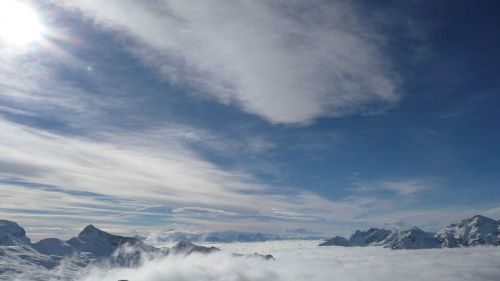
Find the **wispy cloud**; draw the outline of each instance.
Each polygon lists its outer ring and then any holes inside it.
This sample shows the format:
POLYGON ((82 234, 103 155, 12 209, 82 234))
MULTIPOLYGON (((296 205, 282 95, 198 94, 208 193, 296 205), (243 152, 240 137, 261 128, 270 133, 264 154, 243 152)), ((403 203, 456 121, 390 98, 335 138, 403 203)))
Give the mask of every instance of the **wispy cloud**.
POLYGON ((388 191, 393 192, 400 196, 405 197, 409 197, 415 195, 424 191, 437 188, 436 181, 435 179, 399 179, 397 180, 367 181, 356 181, 352 190, 357 192, 364 193, 379 193, 383 191, 388 191))
POLYGON ((169 81, 188 85, 200 95, 209 95, 226 104, 235 104, 245 111, 260 116, 273 123, 305 123, 322 116, 337 116, 362 111, 378 103, 398 101, 398 76, 392 71, 389 60, 382 51, 383 38, 369 22, 364 22, 353 7, 343 2, 310 1, 306 4, 299 1, 273 3, 264 1, 218 1, 214 2, 156 1, 154 6, 149 2, 125 1, 98 1, 54 0, 59 4, 69 9, 76 10, 91 18, 102 28, 129 36, 133 41, 127 47, 146 62, 155 66, 169 81))
MULTIPOLYGON (((101 139, 60 135, 0 120, 0 128, 5 135, 0 142, 1 162, 6 163, 0 171, 0 176, 3 180, 3 196, 2 213, 12 217, 21 214, 37 213, 41 216, 56 218, 60 215, 69 218, 78 217, 82 220, 91 221, 97 218, 123 223, 130 222, 140 223, 140 218, 146 216, 156 217, 160 214, 166 219, 175 222, 190 222, 189 217, 197 217, 199 213, 222 215, 241 214, 252 220, 267 218, 294 220, 311 217, 317 220, 348 220, 363 212, 363 207, 328 200, 307 191, 289 190, 259 182, 253 176, 242 171, 222 169, 204 159, 175 136, 183 133, 159 135, 155 132, 128 133, 125 141, 122 135, 109 135, 101 139), (154 205, 170 206, 175 212, 153 212, 147 208, 154 205), (84 209, 88 215, 83 220, 81 213, 84 209)), ((209 227, 212 221, 208 219, 200 222, 209 227)))
POLYGON ((226 216, 236 216, 239 214, 238 213, 221 210, 208 208, 198 207, 184 207, 180 208, 177 208, 172 210, 173 213, 182 213, 201 214, 217 215, 226 216))
POLYGON ((431 187, 431 184, 427 182, 418 181, 412 180, 408 180, 410 181, 392 181, 382 182, 381 184, 382 188, 398 193, 399 195, 406 196, 415 194, 425 190, 431 187))

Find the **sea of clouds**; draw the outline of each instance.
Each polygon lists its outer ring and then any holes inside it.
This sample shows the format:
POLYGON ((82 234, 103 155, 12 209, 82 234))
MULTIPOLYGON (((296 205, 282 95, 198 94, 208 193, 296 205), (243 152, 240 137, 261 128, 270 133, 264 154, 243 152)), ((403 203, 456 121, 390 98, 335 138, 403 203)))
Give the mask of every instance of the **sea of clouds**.
MULTIPOLYGON (((139 281, 253 281, 275 280, 292 281, 370 280, 376 281, 406 280, 432 280, 449 281, 453 280, 496 281, 500 280, 500 247, 479 247, 451 249, 401 250, 392 250, 379 247, 317 247, 317 241, 273 241, 261 243, 240 243, 215 245, 221 248, 223 252, 207 255, 195 254, 187 256, 171 256, 166 258, 148 261, 138 268, 94 268, 75 275, 77 281, 116 281, 120 280, 139 281), (276 261, 247 257, 233 257, 232 252, 247 254, 257 252, 263 254, 273 254, 276 261)), ((30 280, 21 277, 15 281, 30 280)), ((61 280, 54 277, 45 280, 61 280)))

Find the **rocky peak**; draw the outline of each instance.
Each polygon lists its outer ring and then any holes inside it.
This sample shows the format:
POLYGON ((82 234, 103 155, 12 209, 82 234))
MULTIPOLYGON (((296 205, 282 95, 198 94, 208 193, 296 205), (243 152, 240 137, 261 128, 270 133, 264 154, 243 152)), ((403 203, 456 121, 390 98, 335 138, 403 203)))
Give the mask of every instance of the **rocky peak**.
POLYGON ((350 245, 354 246, 358 246, 375 245, 383 241, 391 232, 391 231, 385 229, 371 228, 366 231, 362 231, 358 230, 349 238, 350 245))
POLYGON ((432 233, 425 232, 418 227, 414 227, 409 229, 397 231, 393 231, 384 241, 384 247, 394 249, 418 249, 439 248, 441 244, 434 238, 432 233))
POLYGON ((98 256, 109 255, 113 252, 120 246, 126 244, 135 245, 141 242, 135 238, 115 235, 109 233, 99 229, 92 225, 88 225, 79 233, 78 237, 72 238, 66 242, 80 252, 88 252, 98 256))
POLYGON ((79 238, 84 237, 90 235, 104 235, 109 234, 101 230, 94 226, 95 225, 89 224, 91 225, 88 225, 80 232, 78 236, 79 238))
POLYGON ((25 229, 21 227, 16 223, 11 221, 5 220, 0 220, 0 245, 7 246, 23 245, 27 245, 32 244, 30 240, 26 235, 25 229))

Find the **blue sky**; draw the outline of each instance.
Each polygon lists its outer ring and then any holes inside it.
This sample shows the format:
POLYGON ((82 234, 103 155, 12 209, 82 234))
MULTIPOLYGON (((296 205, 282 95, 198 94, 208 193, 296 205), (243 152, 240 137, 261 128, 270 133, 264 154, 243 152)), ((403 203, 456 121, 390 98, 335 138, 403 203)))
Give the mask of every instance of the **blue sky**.
MULTIPOLYGON (((192 231, 225 229, 279 233, 344 234, 357 227, 377 226, 392 227, 420 226, 430 230, 477 213, 500 218, 500 192, 498 176, 500 171, 499 88, 500 63, 498 27, 500 7, 495 3, 462 1, 409 1, 404 3, 360 1, 251 1, 139 1, 55 0, 22 3, 23 7, 35 13, 40 37, 18 45, 0 28, 0 216, 20 222, 35 238, 53 234, 70 237, 88 222, 123 233, 173 229, 192 231)), ((32 17, 15 19, 12 29, 33 28, 32 17)), ((20 4, 6 1, 8 10, 20 4)))

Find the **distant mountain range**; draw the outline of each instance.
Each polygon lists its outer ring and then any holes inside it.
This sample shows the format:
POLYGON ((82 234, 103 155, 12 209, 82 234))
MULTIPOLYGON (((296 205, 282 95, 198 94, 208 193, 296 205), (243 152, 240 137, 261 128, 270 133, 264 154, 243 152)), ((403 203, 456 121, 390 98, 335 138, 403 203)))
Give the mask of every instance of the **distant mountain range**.
POLYGON ((216 232, 190 233, 174 230, 147 236, 136 236, 136 238, 146 241, 157 242, 176 242, 183 241, 198 242, 221 243, 248 242, 260 242, 282 240, 293 240, 297 239, 304 240, 319 240, 324 239, 324 237, 318 236, 282 236, 273 234, 269 234, 257 232, 222 231, 216 232))
POLYGON ((458 223, 454 223, 435 233, 426 232, 416 227, 402 230, 391 230, 372 228, 365 231, 356 230, 349 239, 339 236, 334 237, 323 242, 318 246, 342 246, 346 247, 355 246, 381 246, 393 249, 418 249, 441 248, 467 247, 478 245, 491 245, 496 246, 500 245, 500 221, 495 220, 481 215, 477 215, 470 218, 465 219, 458 223))
MULTIPOLYGON (((24 229, 13 221, 0 220, 0 276, 12 276, 25 272, 27 268, 39 268, 52 269, 64 261, 65 265, 62 269, 69 271, 63 275, 69 275, 73 272, 78 272, 77 268, 84 268, 91 264, 96 264, 100 263, 108 265, 132 267, 138 265, 144 260, 171 255, 189 255, 193 253, 209 254, 220 250, 215 247, 207 247, 195 245, 189 241, 183 241, 170 248, 166 247, 154 247, 147 244, 139 238, 114 235, 101 230, 92 225, 86 226, 77 236, 66 241, 56 238, 47 238, 33 244, 27 236, 24 229)), ((275 259, 270 255, 252 254, 251 257, 267 259, 275 259)), ((243 256, 238 253, 234 256, 243 256)), ((48 280, 41 277, 40 280, 48 280)))

